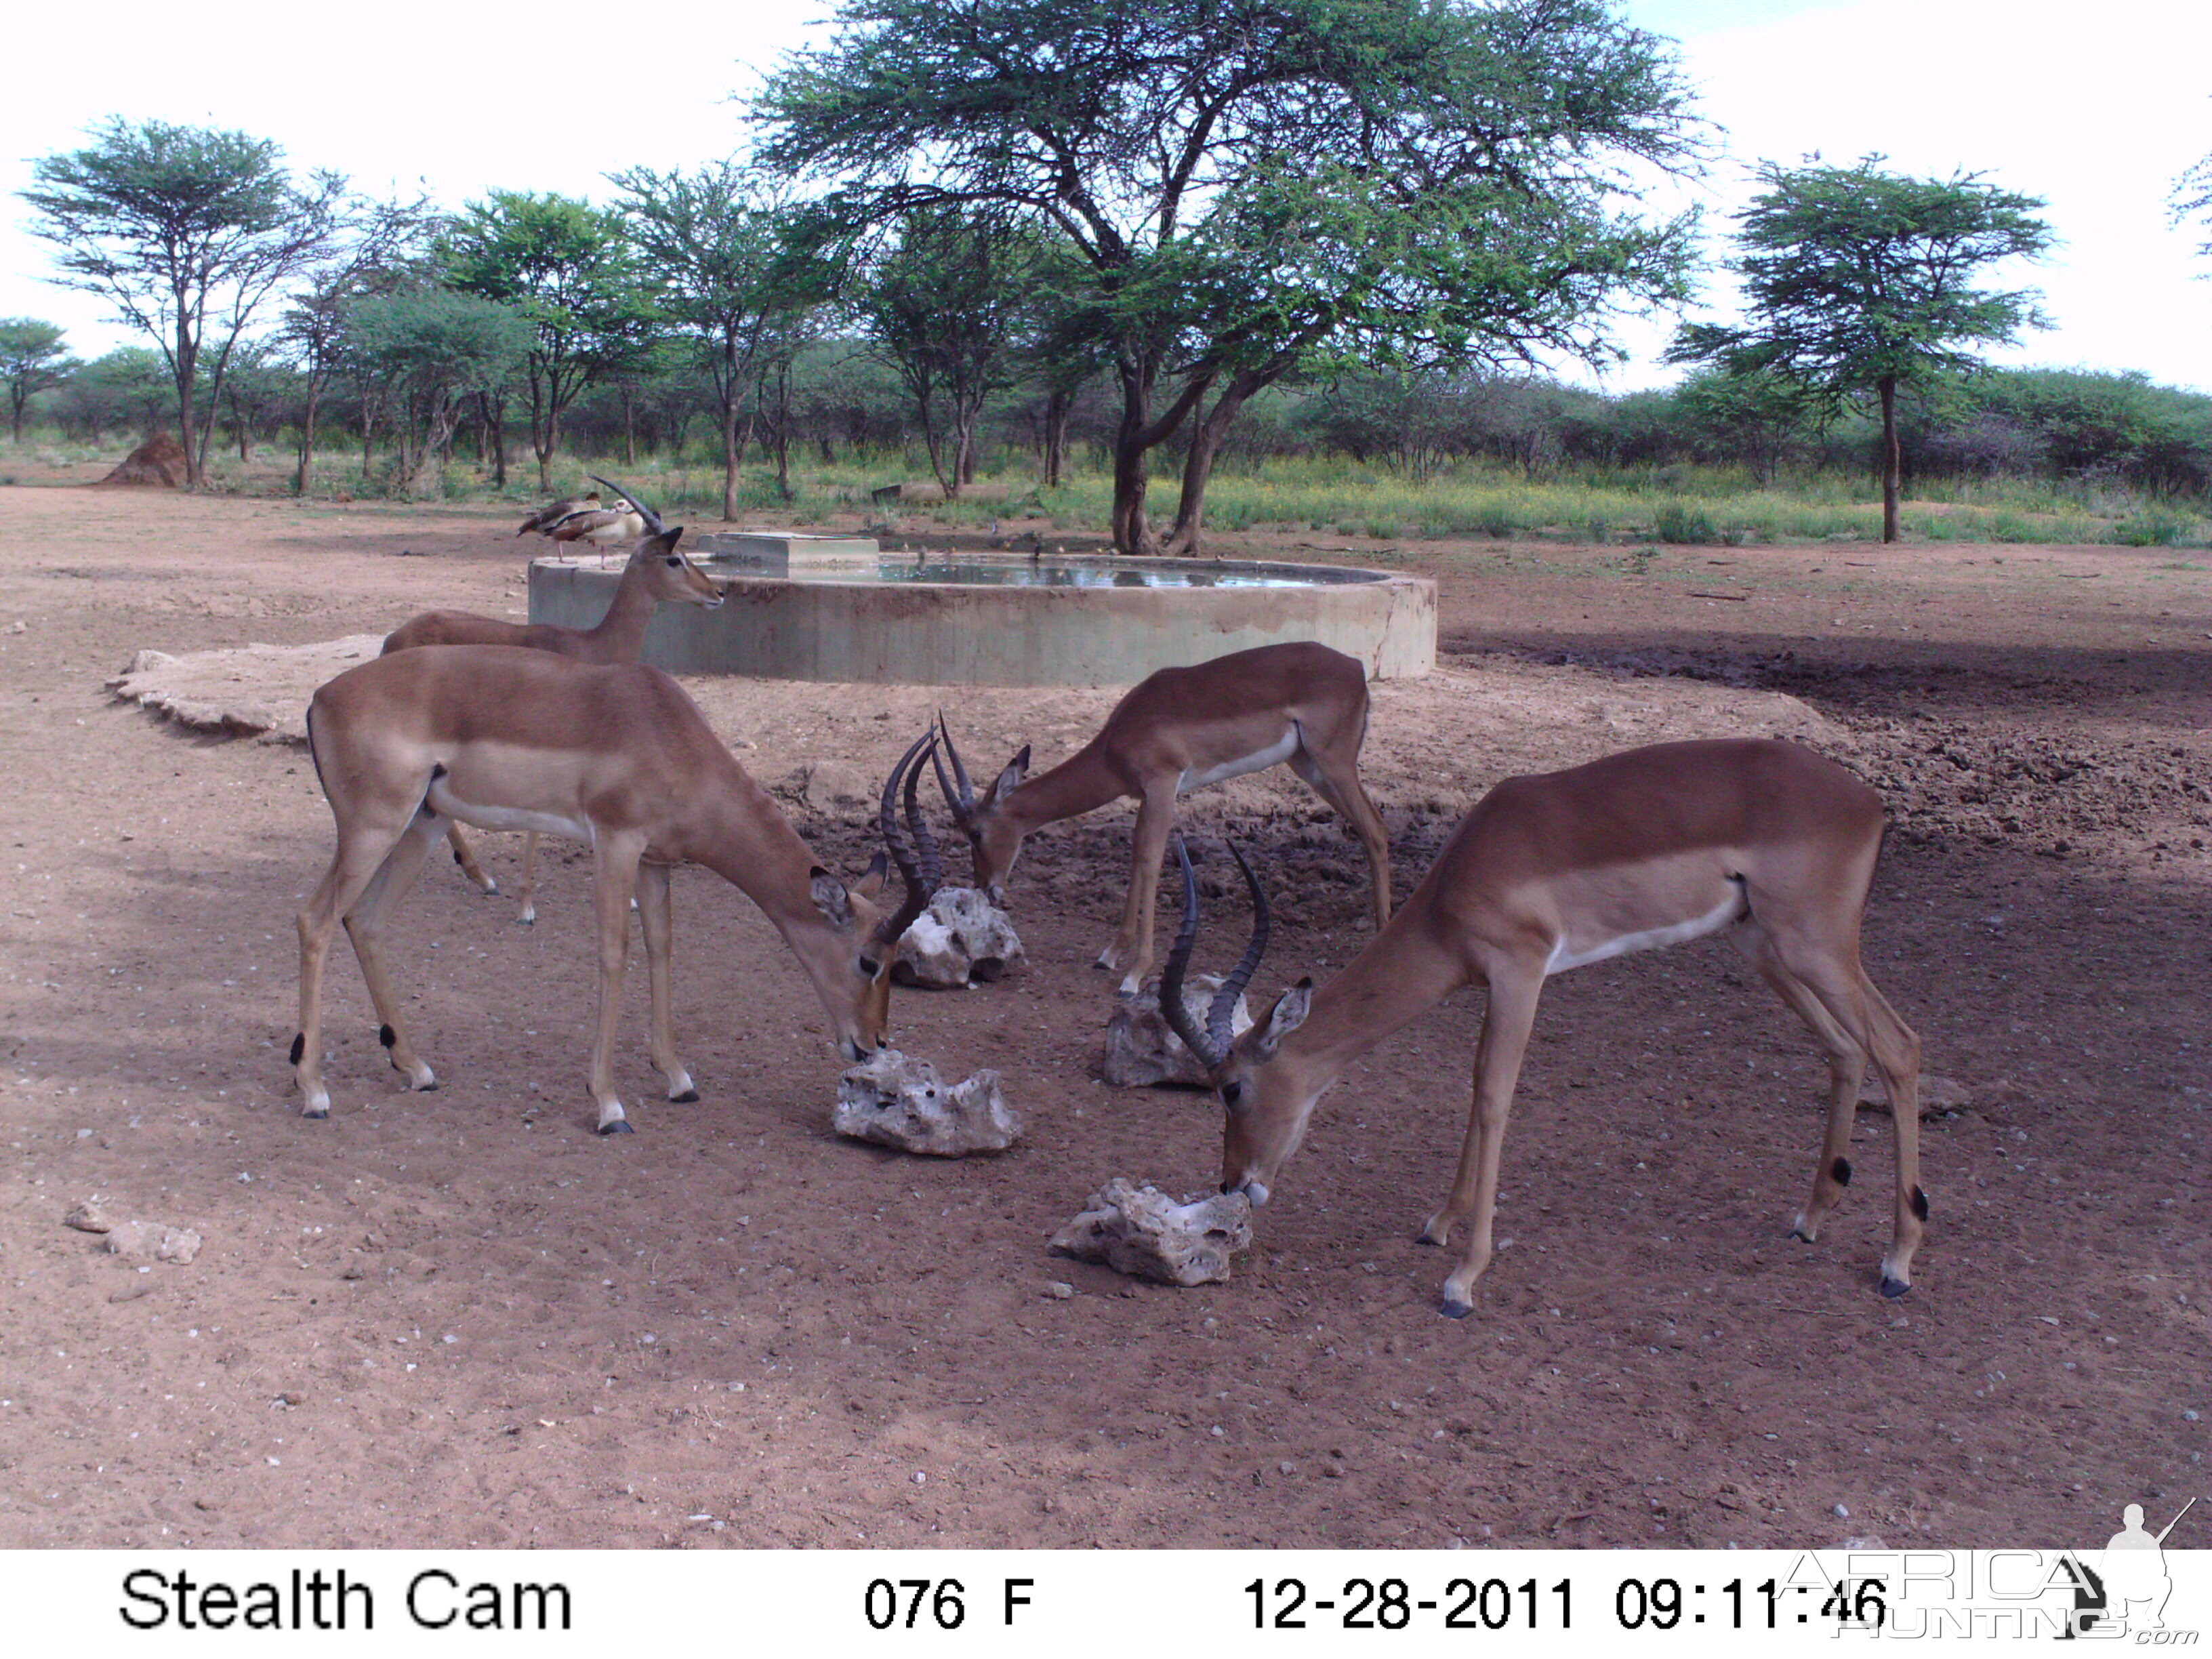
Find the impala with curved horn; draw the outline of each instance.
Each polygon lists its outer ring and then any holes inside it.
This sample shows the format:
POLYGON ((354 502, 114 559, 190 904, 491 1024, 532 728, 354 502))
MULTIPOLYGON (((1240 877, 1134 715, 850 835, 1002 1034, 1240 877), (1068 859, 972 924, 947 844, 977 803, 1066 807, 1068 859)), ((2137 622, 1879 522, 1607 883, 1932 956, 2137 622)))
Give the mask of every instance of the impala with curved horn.
MULTIPOLYGON (((637 662, 647 626, 661 603, 677 603, 714 609, 723 602, 723 594, 677 546, 684 527, 667 527, 651 508, 623 491, 621 498, 635 505, 648 532, 629 555, 607 612, 594 628, 583 629, 544 623, 522 624, 455 611, 434 611, 417 615, 386 638, 382 653, 424 646, 469 644, 508 645, 548 651, 578 662, 603 665, 637 662)), ((488 896, 498 893, 497 882, 480 867, 458 823, 447 826, 454 862, 488 896)), ((534 922, 534 874, 538 837, 533 831, 526 839, 519 921, 526 925, 534 922)), ((595 509, 599 495, 593 491, 588 501, 595 509)))
POLYGON ((1304 1135, 1316 1099, 1359 1056, 1463 985, 1485 983, 1489 1002, 1475 1058, 1473 1110, 1448 1203, 1424 1227, 1421 1241, 1442 1246, 1467 1227, 1468 1247, 1443 1284, 1443 1312, 1457 1318, 1471 1312, 1473 1284, 1489 1262, 1503 1135, 1544 979, 1554 973, 1612 957, 1723 932, 1814 1034, 1828 1057, 1830 1091, 1826 1133, 1809 1196, 1790 1231, 1810 1243, 1851 1178, 1848 1146, 1861 1080, 1870 1059, 1889 1091, 1896 1165, 1892 1243, 1881 1265, 1881 1293, 1904 1295, 1929 1210, 1917 1176, 1918 1041, 1863 972, 1859 933, 1885 824, 1880 796, 1843 767, 1785 740, 1682 742, 1631 750, 1562 772, 1503 781, 1474 805, 1387 928, 1326 986, 1303 980, 1232 1043, 1226 1013, 1266 943, 1265 900, 1247 869, 1255 910, 1255 940, 1200 1032, 1182 1008, 1180 993, 1198 921, 1197 884, 1183 854, 1184 920, 1162 985, 1161 1011, 1207 1066, 1226 1108, 1221 1183, 1262 1205, 1304 1135))
MULTIPOLYGON (((592 629, 564 629, 549 622, 501 622, 466 611, 426 611, 385 635, 385 653, 423 646, 525 646, 596 665, 635 660, 646 642, 646 625, 664 604, 696 604, 708 611, 721 603, 721 592, 676 547, 684 526, 668 529, 651 507, 625 492, 623 499, 634 503, 651 534, 634 548, 604 616, 592 629)), ((490 896, 500 891, 455 823, 446 829, 459 872, 490 896)), ((532 832, 522 843, 522 923, 538 921, 538 834, 532 832)), ((599 490, 580 506, 598 509, 599 490)))
POLYGON ((379 945, 385 922, 449 822, 562 835, 592 847, 598 946, 598 1014, 589 1079, 601 1134, 629 1129, 612 1075, 612 1051, 628 951, 629 900, 636 893, 647 949, 652 1008, 651 1052, 674 1101, 698 1097, 674 1047, 671 1007, 671 866, 696 862, 724 877, 760 907, 791 947, 828 1012, 837 1050, 849 1061, 864 1058, 886 1038, 890 967, 899 938, 927 902, 937 859, 917 809, 911 808, 921 856, 896 835, 892 803, 902 781, 910 805, 931 734, 915 739, 886 782, 880 818, 906 890, 902 905, 886 915, 884 853, 850 889, 823 869, 772 799, 741 768, 672 678, 643 665, 580 666, 547 653, 498 646, 469 646, 382 655, 320 687, 308 708, 309 746, 337 824, 333 863, 297 917, 301 951, 300 1030, 291 1052, 307 1117, 327 1116, 330 1098, 321 1077, 321 981, 334 929, 343 918, 367 981, 392 1063, 416 1090, 434 1088, 435 1076, 414 1052, 379 945))
POLYGON ((1366 670, 1358 660, 1315 642, 1296 641, 1235 653, 1197 665, 1159 670, 1133 688, 1112 710, 1098 733, 1078 753, 1035 780, 1026 779, 1030 751, 1025 744, 979 801, 947 729, 939 722, 953 776, 933 760, 947 802, 974 849, 975 884, 997 902, 1027 836, 1046 825, 1131 796, 1140 802, 1133 839, 1131 878, 1117 934, 1097 960, 1099 967, 1124 972, 1121 991, 1134 994, 1153 960, 1154 902, 1179 795, 1201 787, 1285 763, 1352 826, 1370 861, 1376 927, 1385 925, 1392 913, 1388 835, 1360 781, 1357 763, 1369 720, 1366 670))

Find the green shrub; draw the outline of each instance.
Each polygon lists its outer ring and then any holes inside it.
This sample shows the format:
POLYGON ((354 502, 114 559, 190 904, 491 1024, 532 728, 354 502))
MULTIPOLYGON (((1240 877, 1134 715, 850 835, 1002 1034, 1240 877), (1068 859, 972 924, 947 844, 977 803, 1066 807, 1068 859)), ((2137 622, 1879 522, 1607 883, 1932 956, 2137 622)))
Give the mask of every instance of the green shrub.
POLYGON ((1680 502, 1665 502, 1659 505, 1655 513, 1655 528, 1661 542, 1674 544, 1706 544, 1718 539, 1715 524, 1703 507, 1680 502))
POLYGON ((2187 542, 2193 526, 2191 521, 2157 506, 2144 506, 2113 526, 2110 538, 2118 544, 2132 547, 2172 546, 2187 542))

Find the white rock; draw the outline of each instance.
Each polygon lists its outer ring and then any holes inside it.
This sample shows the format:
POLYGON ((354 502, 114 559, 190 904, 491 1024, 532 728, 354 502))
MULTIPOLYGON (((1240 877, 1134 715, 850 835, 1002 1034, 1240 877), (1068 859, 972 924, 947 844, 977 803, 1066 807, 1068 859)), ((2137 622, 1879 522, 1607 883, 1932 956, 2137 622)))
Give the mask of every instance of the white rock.
POLYGON ((70 1206, 63 1218, 65 1225, 77 1230, 97 1234, 106 1234, 112 1231, 114 1224, 97 1197, 81 1201, 70 1206))
MULTIPOLYGON (((1950 1110, 1969 1108, 1976 1103, 1977 1091, 1954 1079, 1934 1073, 1923 1073, 1918 1079, 1917 1094, 1918 1115, 1924 1119, 1950 1110)), ((1862 1083, 1856 1104, 1886 1113, 1890 1109, 1886 1089, 1878 1073, 1869 1067, 1862 1083)))
POLYGON ((1227 1279, 1233 1255, 1251 1246, 1250 1204, 1242 1193, 1206 1195, 1179 1204, 1151 1185, 1139 1188, 1123 1177, 1115 1177, 1086 1200, 1085 1210, 1052 1237, 1049 1247, 1053 1253, 1108 1266, 1124 1274, 1182 1286, 1227 1279))
POLYGON ((106 1249, 111 1253, 131 1258, 144 1258, 183 1265, 191 1262, 203 1241, 197 1231, 173 1228, 161 1224, 134 1220, 115 1225, 106 1236, 106 1249))
POLYGON ((896 982, 921 988, 947 989, 996 981, 1024 957, 1024 946, 1005 912, 992 905, 985 894, 975 888, 944 887, 933 894, 930 904, 902 935, 892 971, 896 982))
MULTIPOLYGON (((1159 1011, 1158 982, 1153 981, 1132 997, 1117 998, 1107 1028, 1101 1076, 1114 1086, 1137 1087, 1170 1084, 1206 1087, 1211 1083, 1206 1067, 1170 1028, 1159 1011)), ((1211 1000, 1222 981, 1218 977, 1201 975, 1184 984, 1183 1001, 1193 1024, 1203 1029, 1211 1000)), ((1253 1024, 1244 996, 1240 994, 1231 1010, 1232 1039, 1253 1024)))
POLYGON ((945 1086, 929 1061, 908 1058, 895 1049, 880 1048, 868 1060, 843 1073, 831 1126, 838 1133, 929 1156, 957 1157, 971 1152, 1001 1151, 1013 1145, 1021 1133, 1020 1121, 1006 1103, 995 1071, 981 1070, 957 1085, 945 1086))

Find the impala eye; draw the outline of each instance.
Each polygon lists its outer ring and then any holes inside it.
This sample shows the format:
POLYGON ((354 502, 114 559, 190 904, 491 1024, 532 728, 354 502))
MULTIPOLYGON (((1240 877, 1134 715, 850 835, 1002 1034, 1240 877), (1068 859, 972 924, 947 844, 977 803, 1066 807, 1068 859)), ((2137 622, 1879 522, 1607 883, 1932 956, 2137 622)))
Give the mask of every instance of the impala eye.
POLYGON ((671 555, 665 560, 667 567, 672 568, 680 568, 683 562, 680 556, 671 555))
POLYGON ((880 970, 879 962, 862 955, 859 959, 859 965, 866 976, 872 978, 878 975, 880 970))
POLYGON ((1225 1106, 1233 1111, 1241 1104, 1245 1091, 1245 1085, 1240 1080, 1233 1080, 1223 1085, 1221 1094, 1225 1106))

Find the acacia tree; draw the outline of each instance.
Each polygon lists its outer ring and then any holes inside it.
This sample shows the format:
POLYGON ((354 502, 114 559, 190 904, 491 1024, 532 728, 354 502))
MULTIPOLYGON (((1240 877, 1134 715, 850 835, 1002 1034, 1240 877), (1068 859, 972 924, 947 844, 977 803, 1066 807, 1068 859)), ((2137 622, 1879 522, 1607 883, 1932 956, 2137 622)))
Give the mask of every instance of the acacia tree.
POLYGON ((1149 454, 1194 418, 1170 550, 1195 550, 1206 478, 1231 424, 1253 394, 1323 356, 1397 363, 1510 357, 1543 348, 1599 359, 1608 305, 1678 296, 1688 255, 1687 222, 1650 225, 1613 211, 1634 162, 1686 167, 1700 142, 1669 44, 1621 23, 1604 0, 987 0, 952 8, 932 0, 847 0, 830 44, 793 58, 757 104, 766 164, 832 181, 830 210, 858 228, 921 207, 986 203, 1065 236, 1082 262, 1085 306, 1109 323, 1122 407, 1115 443, 1114 542, 1125 553, 1159 551, 1145 513, 1149 454))
POLYGON ((64 329, 31 317, 0 319, 0 380, 5 380, 10 402, 13 441, 20 446, 26 404, 30 398, 62 382, 84 366, 64 349, 64 329))
POLYGON ((932 468, 949 500, 974 478, 976 434, 989 395, 1011 384, 1019 367, 1018 338, 1032 312, 1030 293, 1036 263, 1030 240, 991 216, 940 208, 912 213, 860 279, 850 301, 874 347, 894 367, 915 401, 932 468))
POLYGON ((304 407, 295 480, 295 494, 306 495, 311 482, 320 401, 335 371, 346 305, 356 299, 395 291, 422 261, 436 222, 424 198, 408 204, 394 199, 350 213, 325 252, 308 268, 304 283, 277 329, 301 377, 304 407))
POLYGON ((562 417, 583 390, 634 362, 646 343, 653 313, 618 215, 558 194, 494 191, 487 202, 471 204, 448 228, 439 251, 446 281, 453 289, 516 308, 532 325, 535 338, 524 364, 531 409, 531 433, 543 490, 550 489, 550 460, 558 448, 562 417))
POLYGON ((789 208, 775 185, 726 161, 688 175, 637 168, 610 178, 623 194, 617 205, 653 286, 659 311, 701 342, 714 385, 723 450, 723 519, 737 517, 737 480, 743 447, 739 414, 749 406, 763 347, 787 331, 781 326, 793 287, 788 265, 802 255, 789 208))
MULTIPOLYGON (((2212 228, 2212 155, 2208 155, 2187 168, 2176 181, 2170 199, 2172 222, 2177 225, 2191 217, 2202 219, 2209 228, 2212 228)), ((2212 234, 2195 250, 2201 257, 2212 258, 2212 234)))
POLYGON ((365 373, 380 380, 400 450, 396 489, 406 496, 424 494, 441 478, 453 436, 479 390, 498 382, 531 348, 534 331, 518 310, 467 294, 430 289, 355 299, 344 309, 344 351, 365 373))
POLYGON ((1729 267, 1742 279, 1748 315, 1741 327, 1694 324, 1681 330, 1666 356, 1673 362, 1716 362, 1734 374, 1776 375, 1813 392, 1832 409, 1848 398, 1872 393, 1879 404, 1882 434, 1883 541, 1898 540, 1901 465, 1896 415, 1897 391, 1981 366, 1964 345, 2010 343, 2022 328, 2047 325, 2033 307, 2033 290, 1993 291, 1970 287, 1985 267, 2009 258, 2039 256, 2051 243, 2051 232, 2035 215, 2043 200, 1983 185, 1978 173, 1924 180, 1881 172, 1877 154, 1850 167, 1760 166, 1759 176, 1767 188, 1736 215, 1741 257, 1729 267))
POLYGON ((93 147, 34 161, 36 187, 20 193, 40 216, 30 228, 60 248, 58 284, 105 297, 123 319, 154 336, 171 371, 189 485, 203 483, 207 446, 225 373, 238 341, 258 308, 322 252, 334 233, 346 196, 345 180, 335 173, 316 172, 305 188, 295 187, 277 144, 239 132, 151 121, 134 125, 117 117, 98 130, 93 147))

